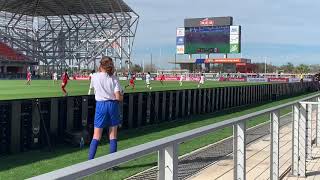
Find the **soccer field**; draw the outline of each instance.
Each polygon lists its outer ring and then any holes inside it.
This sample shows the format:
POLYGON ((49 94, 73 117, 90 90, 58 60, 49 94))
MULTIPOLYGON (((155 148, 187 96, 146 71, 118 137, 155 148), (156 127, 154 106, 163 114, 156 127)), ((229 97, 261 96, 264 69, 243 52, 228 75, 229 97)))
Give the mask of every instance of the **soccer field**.
MULTIPOLYGON (((21 80, 0 80, 0 100, 19 99, 32 98, 55 97, 59 97, 63 95, 60 87, 61 83, 59 80, 55 85, 51 80, 33 80, 30 86, 25 84, 25 81, 21 80)), ((158 81, 152 81, 152 91, 176 90, 179 89, 190 89, 197 88, 197 82, 184 82, 182 87, 179 86, 179 82, 164 82, 164 86, 158 81)), ((68 83, 67 90, 70 96, 82 95, 86 95, 88 91, 89 85, 89 81, 79 81, 71 81, 68 83)), ((222 82, 206 81, 202 88, 217 87, 232 86, 245 85, 256 84, 258 83, 235 82, 222 82)), ((145 88, 145 81, 136 81, 136 87, 134 90, 129 86, 125 91, 125 93, 138 92, 151 91, 145 88)), ((126 81, 121 81, 121 85, 124 87, 128 82, 126 81)))

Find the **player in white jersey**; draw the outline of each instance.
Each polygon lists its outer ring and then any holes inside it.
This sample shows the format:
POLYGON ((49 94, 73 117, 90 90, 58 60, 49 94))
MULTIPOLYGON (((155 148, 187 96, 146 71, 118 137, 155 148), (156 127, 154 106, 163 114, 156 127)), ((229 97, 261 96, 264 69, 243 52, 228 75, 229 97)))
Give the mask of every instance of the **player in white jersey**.
POLYGON ((53 84, 56 84, 58 80, 58 76, 56 72, 53 72, 52 76, 53 84))
POLYGON ((199 83, 198 84, 198 88, 200 88, 203 84, 204 86, 205 78, 203 74, 201 74, 199 83))
POLYGON ((184 75, 182 74, 181 74, 179 82, 180 86, 184 85, 183 84, 184 75))
POLYGON ((90 146, 88 156, 89 160, 94 159, 98 145, 101 139, 104 128, 109 128, 109 145, 110 153, 115 153, 117 150, 117 130, 120 123, 119 104, 123 99, 123 91, 117 78, 114 74, 114 65, 112 59, 109 57, 102 57, 100 64, 99 72, 94 74, 93 74, 90 85, 89 94, 94 90, 96 105, 95 115, 94 122, 94 132, 92 140, 90 146))
POLYGON ((93 69, 89 75, 89 80, 91 81, 92 78, 94 73, 95 73, 95 69, 94 71, 93 69))
POLYGON ((146 76, 146 87, 151 90, 152 89, 150 81, 151 81, 151 76, 149 71, 146 76))

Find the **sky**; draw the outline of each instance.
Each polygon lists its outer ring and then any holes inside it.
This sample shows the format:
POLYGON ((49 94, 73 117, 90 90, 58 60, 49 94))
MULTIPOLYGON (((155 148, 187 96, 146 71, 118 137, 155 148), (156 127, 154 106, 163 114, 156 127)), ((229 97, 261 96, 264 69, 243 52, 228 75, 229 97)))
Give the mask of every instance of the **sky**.
MULTIPOLYGON (((176 49, 175 45, 176 27, 183 27, 184 19, 189 18, 232 16, 234 21, 234 25, 242 25, 242 54, 234 55, 238 57, 250 58, 255 62, 262 62, 266 61, 271 64, 278 65, 284 64, 290 62, 296 65, 303 63, 306 64, 320 64, 320 24, 317 16, 320 5, 320 1, 314 0, 225 0, 221 1, 215 0, 124 0, 140 17, 133 52, 133 61, 138 64, 142 64, 143 60, 146 64, 150 62, 150 53, 153 57, 153 63, 162 68, 170 67, 167 61, 173 61, 176 49)), ((177 60, 187 59, 187 56, 178 55, 177 60)), ((219 57, 224 57, 220 54, 219 57)))

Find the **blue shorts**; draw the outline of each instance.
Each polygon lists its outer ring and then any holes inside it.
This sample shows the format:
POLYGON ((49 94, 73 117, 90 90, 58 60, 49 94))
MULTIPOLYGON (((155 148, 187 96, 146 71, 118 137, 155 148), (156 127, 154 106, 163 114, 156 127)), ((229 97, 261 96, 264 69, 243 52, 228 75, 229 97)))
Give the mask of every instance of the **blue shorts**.
POLYGON ((96 109, 94 123, 94 127, 97 128, 101 128, 118 126, 120 124, 119 105, 118 101, 113 101, 109 100, 111 101, 97 101, 96 104, 96 109))

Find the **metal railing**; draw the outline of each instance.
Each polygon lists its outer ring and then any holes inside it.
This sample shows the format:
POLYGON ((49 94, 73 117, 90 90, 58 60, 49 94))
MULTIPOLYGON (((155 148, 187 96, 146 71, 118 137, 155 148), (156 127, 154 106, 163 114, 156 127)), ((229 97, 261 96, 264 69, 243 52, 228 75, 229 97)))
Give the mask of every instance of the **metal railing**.
MULTIPOLYGON (((306 170, 306 158, 309 156, 307 150, 311 145, 306 142, 308 138, 308 121, 309 117, 308 104, 316 104, 319 111, 320 94, 316 94, 311 96, 281 105, 224 121, 171 136, 123 150, 115 153, 77 164, 45 174, 36 177, 30 178, 34 180, 43 179, 74 179, 81 178, 135 159, 158 151, 158 179, 163 180, 174 180, 178 179, 178 152, 179 144, 186 141, 208 134, 223 128, 233 126, 233 131, 234 145, 233 150, 234 154, 233 158, 234 162, 234 179, 246 179, 246 122, 262 115, 270 114, 271 149, 270 150, 270 179, 279 179, 279 132, 280 110, 284 108, 292 107, 293 115, 293 131, 292 136, 293 140, 292 165, 292 174, 298 176, 305 176, 306 170)), ((318 144, 320 141, 320 134, 316 139, 318 144)), ((316 120, 320 120, 319 114, 316 120)))

